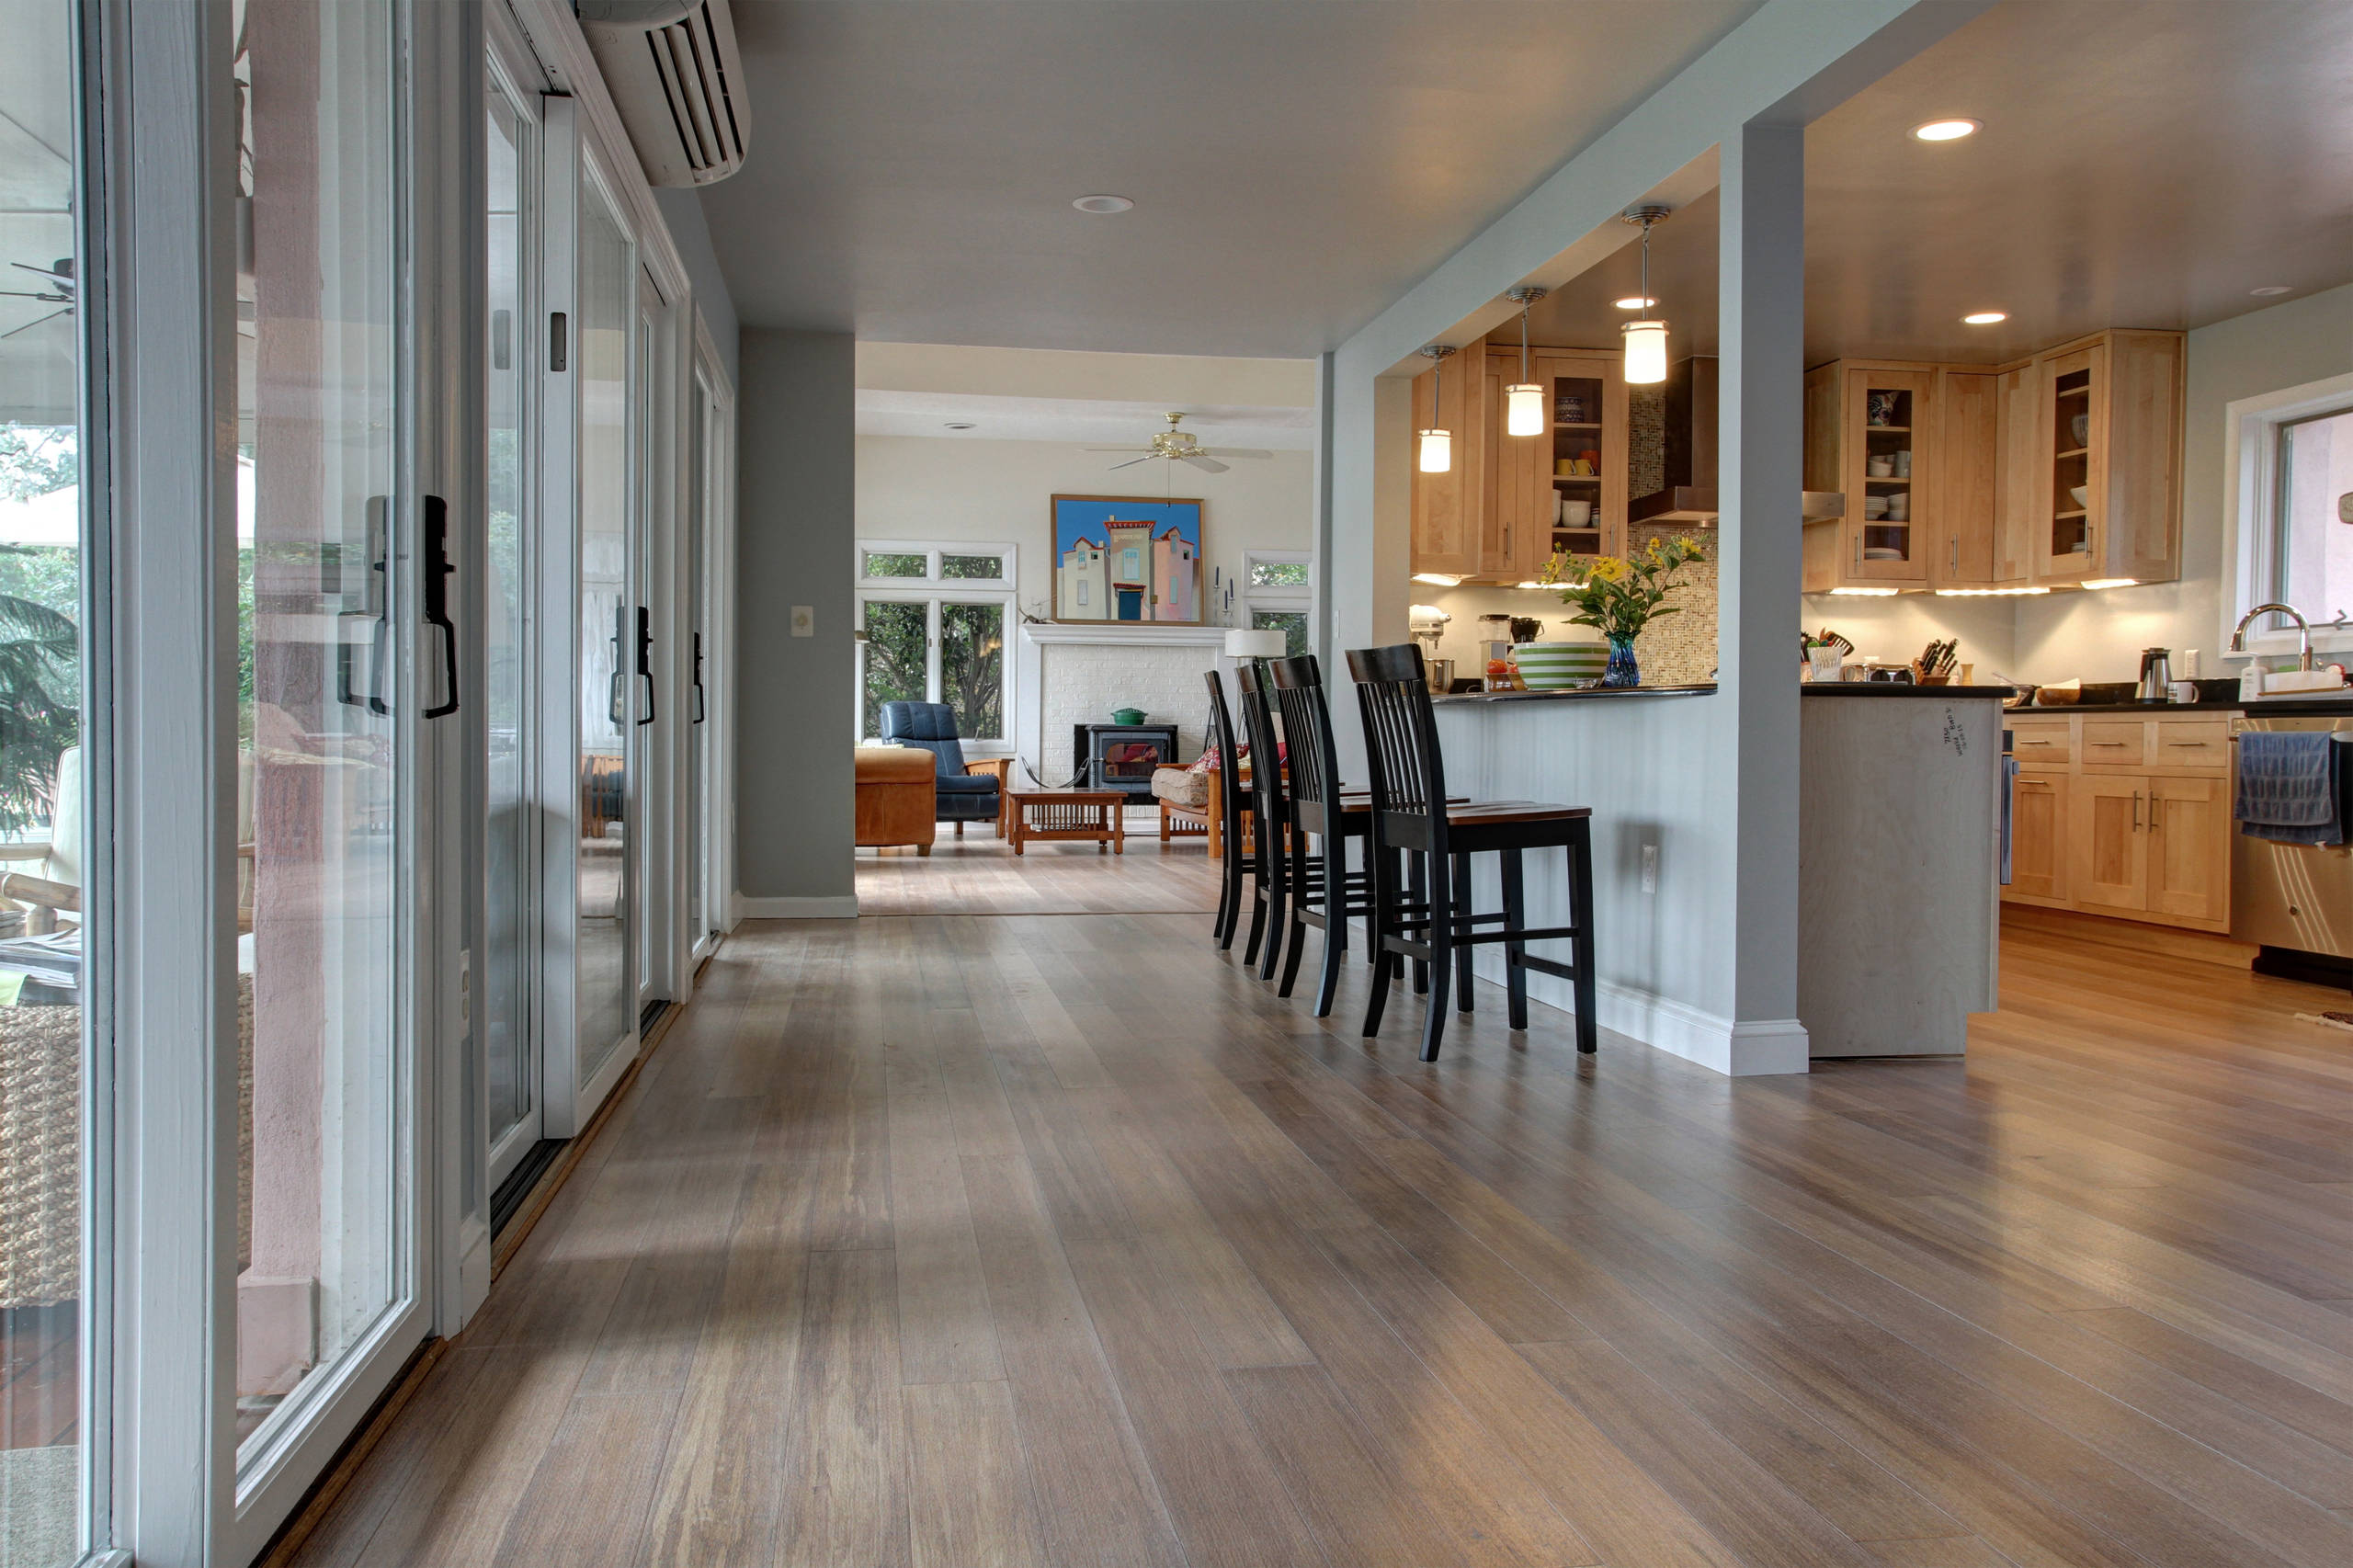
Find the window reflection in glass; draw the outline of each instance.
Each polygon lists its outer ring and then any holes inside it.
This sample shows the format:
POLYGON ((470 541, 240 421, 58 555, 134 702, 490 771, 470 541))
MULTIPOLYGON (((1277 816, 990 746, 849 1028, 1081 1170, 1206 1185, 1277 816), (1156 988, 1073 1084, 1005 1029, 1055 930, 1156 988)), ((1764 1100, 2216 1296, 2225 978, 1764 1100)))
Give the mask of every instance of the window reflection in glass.
POLYGON ((80 1556, 82 1207, 81 1104, 85 1085, 82 920, 87 834, 82 722, 83 507, 78 396, 82 360, 75 221, 74 6, 69 0, 7 0, 0 11, 0 1561, 32 1568, 62 1568, 80 1556))
POLYGON ((401 880, 397 731, 420 699, 397 680, 408 611, 395 570, 418 499, 396 494, 395 51, 392 5, 248 0, 237 7, 242 246, 237 281, 238 518, 233 539, 239 583, 240 702, 236 810, 240 1097, 235 1383, 241 1456, 249 1460, 295 1420, 292 1410, 408 1287, 400 1271, 398 917, 401 880))

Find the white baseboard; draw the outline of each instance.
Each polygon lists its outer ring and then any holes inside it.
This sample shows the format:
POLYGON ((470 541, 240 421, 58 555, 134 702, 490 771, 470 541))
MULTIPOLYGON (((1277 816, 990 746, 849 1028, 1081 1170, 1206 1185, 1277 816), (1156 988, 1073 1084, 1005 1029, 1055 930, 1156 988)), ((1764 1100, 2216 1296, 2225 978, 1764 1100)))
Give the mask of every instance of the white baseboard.
POLYGON ((830 897, 752 897, 738 894, 735 901, 738 917, 742 919, 854 919, 859 915, 856 894, 830 897))

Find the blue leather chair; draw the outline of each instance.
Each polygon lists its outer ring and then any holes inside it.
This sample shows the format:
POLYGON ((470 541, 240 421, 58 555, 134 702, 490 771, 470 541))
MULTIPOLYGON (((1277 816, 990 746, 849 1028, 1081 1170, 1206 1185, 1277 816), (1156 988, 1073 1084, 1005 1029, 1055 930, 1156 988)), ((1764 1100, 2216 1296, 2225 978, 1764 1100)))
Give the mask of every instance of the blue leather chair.
POLYGON ((881 737, 932 751, 936 758, 936 821, 957 823, 960 835, 963 822, 999 822, 1001 802, 998 778, 990 773, 969 774, 951 709, 947 704, 909 701, 888 701, 881 709, 881 737))

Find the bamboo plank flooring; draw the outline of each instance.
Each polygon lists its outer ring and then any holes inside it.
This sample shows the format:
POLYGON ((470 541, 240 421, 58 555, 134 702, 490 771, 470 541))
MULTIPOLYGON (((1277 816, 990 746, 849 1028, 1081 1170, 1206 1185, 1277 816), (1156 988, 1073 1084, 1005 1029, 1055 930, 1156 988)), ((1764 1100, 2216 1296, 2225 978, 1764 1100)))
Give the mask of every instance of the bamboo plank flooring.
POLYGON ((1513 1037, 1490 986, 1434 1067, 1415 1061, 1419 1005, 1401 996, 1382 1039, 1358 1039, 1365 969, 1354 963, 1336 1017, 1321 1025, 1209 945, 1210 863, 1141 836, 1117 859, 1047 847, 1016 863, 983 833, 922 857, 860 859, 865 920, 745 926, 462 1336, 296 1559, 306 1565, 594 1563, 1385 1568, 2337 1568, 2353 1562, 2353 1036, 2294 1023, 2333 993, 2035 932, 2005 944, 2003 1011, 1976 1020, 1969 1059, 1825 1062, 1811 1076, 1733 1082, 1613 1037, 1583 1062, 1559 1013, 1513 1037))

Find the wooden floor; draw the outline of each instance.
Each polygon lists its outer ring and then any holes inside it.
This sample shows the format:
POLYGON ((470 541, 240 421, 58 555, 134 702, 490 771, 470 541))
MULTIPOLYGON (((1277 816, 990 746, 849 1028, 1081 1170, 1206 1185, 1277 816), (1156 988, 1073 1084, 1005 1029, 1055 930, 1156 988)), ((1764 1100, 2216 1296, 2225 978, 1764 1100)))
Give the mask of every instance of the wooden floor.
POLYGON ((1733 1082, 1607 1035, 1597 1060, 1577 1061, 1556 1013, 1515 1040, 1491 988, 1436 1067, 1414 1060, 1419 1006, 1393 1006, 1385 1039, 1320 1026, 1211 949, 1198 915, 1126 915, 749 925, 575 1176, 300 1560, 312 1564, 767 1564, 1765 1565, 1802 1568, 2340 1568, 2353 1562, 2353 1036, 2290 1021, 2335 993, 2040 937, 2006 952, 2005 1011, 1980 1021, 1970 1060, 1830 1063, 1811 1076, 1733 1082))
POLYGON ((1164 845, 1159 839, 1157 812, 1138 809, 1129 812, 1124 853, 1112 856, 1090 843, 1030 842, 1017 858, 989 824, 969 824, 960 838, 951 824, 941 824, 929 857, 903 848, 857 851, 856 886, 861 915, 882 915, 1211 912, 1216 904, 1218 863, 1208 858, 1203 835, 1179 836, 1164 845))

